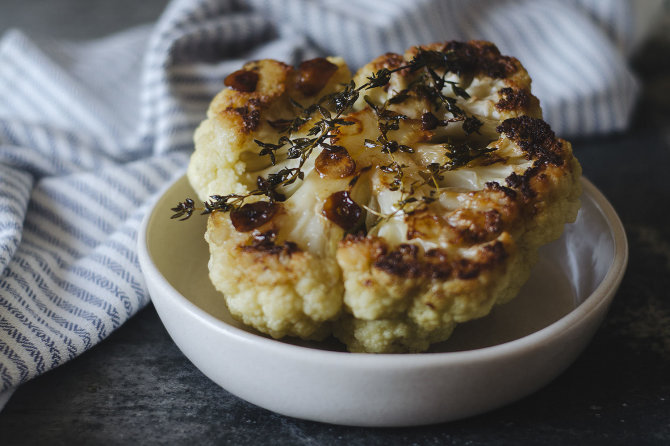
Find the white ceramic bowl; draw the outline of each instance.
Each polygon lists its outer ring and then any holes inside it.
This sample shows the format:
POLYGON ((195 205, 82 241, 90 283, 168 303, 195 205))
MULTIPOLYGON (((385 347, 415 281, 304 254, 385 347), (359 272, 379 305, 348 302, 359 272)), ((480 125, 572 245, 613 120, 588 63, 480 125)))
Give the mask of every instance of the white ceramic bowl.
POLYGON ((567 226, 563 238, 542 248, 540 260, 529 282, 514 301, 495 309, 488 317, 457 327, 451 339, 422 354, 355 354, 339 351, 336 343, 312 344, 273 340, 244 327, 230 316, 221 297, 210 284, 207 271, 208 249, 202 237, 206 222, 204 217, 195 216, 184 222, 170 220, 170 208, 188 196, 196 196, 183 176, 163 192, 144 221, 139 234, 139 258, 153 302, 163 323, 179 348, 205 375, 230 392, 252 403, 276 412, 294 417, 338 424, 368 426, 403 426, 436 423, 479 414, 512 402, 545 385, 571 364, 591 338, 604 316, 623 275, 627 261, 627 244, 622 224, 610 204, 590 182, 583 180, 582 208, 576 223, 567 226))

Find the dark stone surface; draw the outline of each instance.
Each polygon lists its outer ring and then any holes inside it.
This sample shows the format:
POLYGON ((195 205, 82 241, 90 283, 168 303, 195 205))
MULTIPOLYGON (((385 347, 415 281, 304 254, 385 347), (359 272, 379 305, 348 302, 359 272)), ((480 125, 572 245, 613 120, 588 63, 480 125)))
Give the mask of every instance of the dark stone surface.
MULTIPOLYGON (((349 428, 293 419, 277 415, 236 398, 204 377, 181 353, 173 343, 150 305, 108 338, 82 356, 20 387, 0 414, 0 444, 180 444, 276 444, 299 445, 344 444, 350 445, 393 444, 513 445, 520 444, 548 445, 583 444, 593 445, 670 444, 670 225, 666 224, 670 215, 670 35, 658 34, 639 53, 634 62, 643 82, 644 92, 631 129, 622 134, 572 141, 587 177, 600 188, 616 208, 626 229, 630 245, 629 267, 606 320, 587 349, 567 371, 542 390, 510 406, 466 420, 426 427, 395 429, 349 428)), ((152 1, 141 7, 158 13, 164 1, 152 1)), ((53 34, 68 37, 89 37, 93 34, 57 33, 63 25, 56 25, 53 34)), ((53 4, 80 5, 87 3, 60 0, 53 4)), ((7 6, 19 2, 1 1, 3 14, 7 6)), ((6 14, 0 24, 5 29, 8 19, 6 14)), ((45 1, 27 3, 46 5, 45 1)), ((28 17, 14 11, 16 17, 28 17)))

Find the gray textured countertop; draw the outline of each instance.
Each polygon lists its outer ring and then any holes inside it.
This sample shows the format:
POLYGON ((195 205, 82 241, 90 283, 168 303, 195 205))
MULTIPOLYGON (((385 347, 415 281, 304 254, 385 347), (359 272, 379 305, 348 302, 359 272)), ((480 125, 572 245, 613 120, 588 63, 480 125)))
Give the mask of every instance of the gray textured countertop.
MULTIPOLYGON (((670 155, 670 34, 656 34, 638 53, 633 65, 642 79, 644 91, 629 132, 608 136, 572 141, 586 176, 608 197, 624 223, 630 245, 629 267, 607 318, 588 348, 566 372, 540 391, 516 403, 490 413, 457 422, 420 428, 382 429, 341 427, 287 418, 246 403, 209 381, 187 360, 170 339, 152 306, 145 308, 110 337, 80 357, 20 387, 0 414, 0 444, 155 444, 192 442, 196 444, 345 444, 349 445, 394 444, 501 444, 670 444, 670 224, 670 185, 668 178, 670 155)), ((166 2, 161 0, 138 2, 127 0, 113 2, 64 0, 0 0, 0 31, 15 26, 40 35, 78 39, 94 37, 157 18, 166 2)))

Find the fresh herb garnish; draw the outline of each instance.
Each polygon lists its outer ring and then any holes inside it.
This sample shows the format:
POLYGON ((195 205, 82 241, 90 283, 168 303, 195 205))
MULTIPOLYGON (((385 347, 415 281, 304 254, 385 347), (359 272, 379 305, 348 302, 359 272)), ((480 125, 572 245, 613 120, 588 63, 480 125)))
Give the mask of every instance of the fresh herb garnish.
POLYGON ((474 159, 494 149, 476 149, 464 144, 456 145, 449 143, 445 144, 445 153, 448 160, 443 164, 433 163, 428 165, 425 172, 418 172, 423 181, 410 184, 408 189, 403 188, 404 171, 408 166, 399 162, 394 155, 398 152, 413 153, 414 149, 389 137, 389 132, 400 129, 400 122, 410 118, 393 110, 389 106, 402 103, 413 94, 428 99, 437 111, 443 107, 453 116, 440 121, 431 112, 422 115, 422 126, 427 129, 445 126, 452 122, 462 122, 462 128, 466 134, 478 133, 483 122, 458 107, 456 96, 467 100, 470 96, 458 83, 445 79, 449 72, 456 72, 460 75, 470 79, 473 74, 462 72, 463 64, 458 64, 456 52, 450 51, 444 52, 420 49, 415 57, 404 65, 394 68, 383 68, 371 74, 363 85, 357 86, 352 80, 339 91, 325 95, 307 107, 292 99, 288 99, 296 111, 294 119, 281 119, 267 122, 282 135, 274 142, 253 140, 259 147, 258 156, 267 156, 272 165, 277 165, 280 149, 285 158, 299 160, 294 167, 284 167, 274 173, 257 177, 256 189, 246 194, 213 195, 203 204, 205 208, 196 208, 194 201, 189 198, 171 209, 174 213, 172 218, 189 219, 197 209, 202 214, 235 211, 248 203, 248 199, 255 196, 265 196, 270 203, 285 201, 286 197, 279 191, 284 187, 304 178, 303 167, 317 146, 335 150, 339 147, 326 142, 336 135, 334 131, 339 127, 354 124, 342 117, 352 110, 362 91, 387 86, 393 73, 404 70, 414 73, 420 72, 406 89, 389 96, 383 104, 377 104, 367 95, 362 96, 377 118, 379 134, 376 140, 365 139, 365 147, 378 149, 389 157, 389 164, 377 166, 383 172, 393 175, 390 186, 391 191, 401 190, 401 198, 398 202, 394 214, 412 205, 428 204, 435 200, 433 189, 428 196, 415 197, 416 189, 427 184, 437 190, 444 172, 462 167, 474 159), (293 137, 309 121, 314 121, 304 137, 293 137), (443 95, 445 85, 450 85, 454 97, 443 95))

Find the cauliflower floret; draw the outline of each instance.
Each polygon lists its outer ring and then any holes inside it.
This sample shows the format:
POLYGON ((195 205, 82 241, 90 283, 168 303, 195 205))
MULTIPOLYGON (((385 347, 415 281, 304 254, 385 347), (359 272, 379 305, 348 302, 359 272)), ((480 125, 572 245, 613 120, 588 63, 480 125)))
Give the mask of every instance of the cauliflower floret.
POLYGON ((568 142, 557 138, 543 120, 538 100, 530 93, 530 78, 517 59, 501 55, 490 42, 443 43, 411 48, 405 55, 384 54, 351 76, 341 58, 321 58, 303 62, 297 69, 273 60, 253 61, 226 78, 227 87, 212 101, 207 118, 195 133, 195 149, 187 174, 201 201, 208 200, 209 220, 205 237, 210 247, 210 277, 235 318, 276 338, 288 336, 319 340, 332 333, 355 352, 419 352, 449 337, 456 324, 487 315, 494 306, 512 299, 529 276, 540 246, 560 236, 564 224, 575 219, 579 206, 581 170, 568 142))
POLYGON ((209 218, 206 239, 210 246, 210 277, 215 286, 224 293, 228 307, 232 315, 247 324, 274 337, 295 336, 307 339, 321 339, 329 333, 329 327, 323 323, 335 318, 341 310, 343 287, 340 270, 334 258, 318 258, 300 249, 291 241, 277 242, 276 228, 287 215, 281 215, 254 230, 254 242, 248 243, 248 234, 238 232, 226 214, 216 213, 209 218))
MULTIPOLYGON (((273 123, 286 116, 285 111, 291 108, 290 101, 303 102, 313 101, 314 94, 303 85, 314 88, 314 83, 301 78, 300 72, 281 62, 273 60, 260 60, 245 64, 242 69, 228 76, 227 83, 240 88, 239 83, 244 87, 241 91, 231 88, 222 90, 213 100, 207 112, 207 117, 196 130, 194 137, 195 147, 187 170, 188 178, 201 200, 205 201, 212 195, 227 193, 246 193, 256 188, 256 179, 258 172, 268 168, 268 162, 258 156, 259 147, 253 140, 270 141, 276 138, 277 130, 273 123), (253 91, 244 91, 252 75, 255 79, 253 91), (306 96, 305 91, 312 94, 306 96)), ((332 66, 330 76, 317 92, 333 91, 340 83, 348 81, 350 77, 349 69, 341 58, 322 59, 332 66)))

